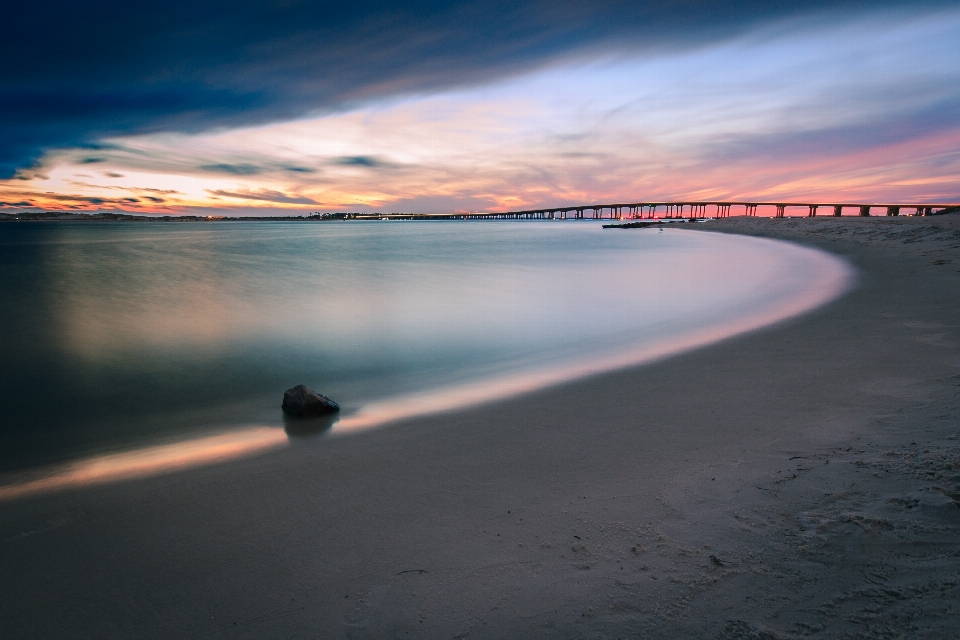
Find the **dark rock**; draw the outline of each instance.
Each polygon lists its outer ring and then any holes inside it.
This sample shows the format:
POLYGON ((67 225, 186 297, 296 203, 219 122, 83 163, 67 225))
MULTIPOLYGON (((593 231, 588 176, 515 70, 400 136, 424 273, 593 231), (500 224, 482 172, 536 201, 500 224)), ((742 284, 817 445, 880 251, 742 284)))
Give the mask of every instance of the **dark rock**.
POLYGON ((337 412, 341 409, 338 404, 326 397, 316 393, 303 385, 298 385, 284 392, 282 410, 288 415, 301 418, 317 417, 337 412))

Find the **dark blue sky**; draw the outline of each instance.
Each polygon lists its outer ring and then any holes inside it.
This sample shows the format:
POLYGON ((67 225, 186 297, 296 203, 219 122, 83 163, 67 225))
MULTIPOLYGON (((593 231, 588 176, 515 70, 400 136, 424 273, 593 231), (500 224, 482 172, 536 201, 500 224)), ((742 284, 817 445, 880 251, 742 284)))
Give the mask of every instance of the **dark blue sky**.
POLYGON ((285 120, 386 96, 494 81, 560 57, 590 50, 693 48, 736 36, 770 21, 825 12, 858 13, 885 3, 832 1, 716 2, 693 0, 682 2, 591 2, 560 0, 517 4, 483 1, 464 3, 307 2, 280 0, 274 2, 65 0, 18 3, 4 8, 4 64, 0 66, 0 179, 36 161, 45 150, 82 145, 95 146, 105 136, 162 131, 194 131, 285 120))

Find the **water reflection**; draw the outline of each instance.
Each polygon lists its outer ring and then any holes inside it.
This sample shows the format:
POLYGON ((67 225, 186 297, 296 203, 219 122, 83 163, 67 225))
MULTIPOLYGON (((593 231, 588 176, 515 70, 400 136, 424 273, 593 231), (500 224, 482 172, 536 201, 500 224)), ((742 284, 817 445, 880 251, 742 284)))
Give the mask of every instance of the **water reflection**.
POLYGON ((340 419, 339 414, 331 414, 314 418, 299 418, 283 415, 284 430, 291 440, 301 438, 306 439, 315 437, 329 432, 340 419))
MULTIPOLYGON (((273 427, 278 439, 349 433, 408 417, 453 410, 613 368, 649 360, 799 313, 840 293, 848 273, 840 261, 815 251, 772 241, 685 231, 609 233, 594 225, 509 222, 495 223, 298 224, 278 223, 113 225, 73 224, 30 227, 24 238, 0 237, 0 299, 17 301, 0 309, 0 326, 14 328, 0 351, 0 368, 9 384, 0 386, 0 473, 121 448, 130 450, 147 441, 200 438, 240 423, 273 427), (336 425, 284 423, 278 407, 283 390, 299 380, 337 400, 346 410, 336 425), (49 406, 52 398, 69 413, 49 406)), ((195 441, 182 463, 231 456, 211 440, 207 459, 195 441)), ((176 455, 148 465, 152 472, 181 464, 176 455)))
POLYGON ((351 414, 326 416, 314 419, 283 418, 284 428, 256 427, 130 451, 94 457, 36 471, 17 479, 0 480, 0 501, 44 492, 153 475, 233 459, 280 446, 289 440, 314 438, 321 435, 345 435, 409 418, 456 410, 533 391, 550 385, 632 365, 650 362, 790 318, 820 305, 838 296, 850 285, 852 273, 841 261, 813 251, 807 255, 807 273, 813 275, 804 286, 795 288, 790 296, 782 297, 747 314, 718 319, 678 335, 634 343, 631 348, 601 349, 577 360, 527 367, 521 371, 370 402, 351 414))
POLYGON ((215 435, 117 453, 96 456, 20 474, 7 479, 0 484, 0 501, 53 491, 145 477, 246 456, 279 446, 287 442, 287 435, 279 429, 266 427, 250 427, 215 435))

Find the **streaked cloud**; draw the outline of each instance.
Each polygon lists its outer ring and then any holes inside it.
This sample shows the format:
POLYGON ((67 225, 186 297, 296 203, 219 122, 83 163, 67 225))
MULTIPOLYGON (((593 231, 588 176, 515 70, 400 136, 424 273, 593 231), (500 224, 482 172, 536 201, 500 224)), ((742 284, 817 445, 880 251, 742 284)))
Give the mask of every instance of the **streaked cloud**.
MULTIPOLYGON (((871 7, 878 9, 901 4, 890 0, 776 0, 761 3, 726 0, 688 0, 682 3, 651 0, 531 0, 520 2, 434 0, 401 4, 368 0, 346 3, 329 0, 242 3, 214 0, 148 2, 36 0, 5 5, 5 63, 0 69, 0 177, 7 177, 51 149, 98 142, 108 138, 166 132, 192 133, 258 125, 344 110, 386 98, 498 82, 559 60, 597 52, 687 50, 739 37, 771 22, 829 11, 840 17, 871 7), (105 34, 109 46, 91 44, 90 33, 105 34)), ((910 4, 915 12, 949 4, 941 0, 919 0, 910 4)))
POLYGON ((265 189, 261 189, 256 191, 248 190, 233 191, 219 190, 207 190, 211 195, 244 200, 253 200, 287 204, 318 204, 310 198, 299 196, 293 196, 285 194, 281 192, 265 189))
POLYGON ((262 173, 262 169, 254 164, 246 163, 233 164, 225 163, 211 164, 198 166, 198 170, 215 173, 222 173, 243 176, 247 176, 256 175, 262 173))
POLYGON ((373 168, 387 166, 388 163, 373 157, 367 156, 347 156, 343 157, 337 158, 332 162, 335 164, 345 166, 351 166, 368 167, 373 168))
POLYGON ((934 12, 881 10, 841 19, 835 14, 815 14, 756 25, 739 38, 705 39, 698 49, 619 47, 582 53, 521 74, 509 74, 478 85, 373 99, 332 113, 288 122, 194 134, 164 132, 102 139, 92 145, 49 151, 17 180, 0 183, 2 200, 46 207, 58 202, 88 208, 94 199, 123 209, 168 212, 212 208, 422 211, 509 209, 593 202, 681 198, 803 198, 931 201, 960 199, 960 45, 954 35, 960 28, 960 8, 934 12), (97 170, 111 176, 110 185, 77 184, 87 158, 98 157, 97 170), (151 190, 164 190, 162 207, 144 197, 151 190), (125 188, 131 203, 117 196, 125 188))

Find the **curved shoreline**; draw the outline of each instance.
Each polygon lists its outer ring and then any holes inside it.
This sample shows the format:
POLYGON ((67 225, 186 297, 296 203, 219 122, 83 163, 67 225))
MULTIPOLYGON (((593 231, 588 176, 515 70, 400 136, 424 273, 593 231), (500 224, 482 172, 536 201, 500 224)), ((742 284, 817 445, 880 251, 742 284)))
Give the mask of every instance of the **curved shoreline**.
POLYGON ((613 353, 600 353, 576 362, 547 367, 543 366, 491 379, 373 402, 363 407, 356 413, 339 420, 332 428, 331 435, 347 434, 399 421, 452 411, 457 411, 534 392, 552 386, 572 382, 605 373, 649 364, 773 325, 806 314, 841 297, 854 286, 855 275, 851 266, 835 256, 817 251, 820 255, 808 254, 808 267, 820 269, 820 273, 808 280, 805 289, 795 293, 792 298, 762 312, 713 324, 669 338, 624 347, 613 353))
MULTIPOLYGON (((804 269, 814 272, 801 290, 792 292, 789 298, 773 301, 764 299, 759 312, 712 323, 665 338, 650 339, 609 352, 551 366, 542 365, 508 374, 368 403, 355 412, 337 420, 325 436, 342 436, 399 422, 443 413, 465 411, 481 405, 504 400, 613 371, 646 365, 803 315, 842 296, 852 285, 854 277, 851 267, 833 255, 793 246, 785 247, 794 260, 805 260, 804 269)), ((76 459, 55 465, 22 471, 0 479, 0 502, 41 493, 153 476, 253 455, 283 446, 289 439, 279 428, 251 425, 180 440, 76 459)))

